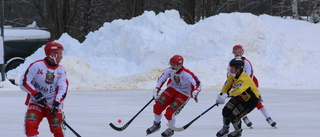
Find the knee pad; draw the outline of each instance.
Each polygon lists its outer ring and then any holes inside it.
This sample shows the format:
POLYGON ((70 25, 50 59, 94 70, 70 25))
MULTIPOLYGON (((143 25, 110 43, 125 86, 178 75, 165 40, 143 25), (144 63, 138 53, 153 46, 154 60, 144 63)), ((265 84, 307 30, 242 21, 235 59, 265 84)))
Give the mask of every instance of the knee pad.
POLYGON ((235 107, 235 105, 233 101, 232 100, 231 98, 230 101, 226 103, 225 107, 223 109, 222 114, 223 116, 228 118, 229 117, 232 115, 232 111, 235 107))
POLYGON ((232 114, 233 116, 237 116, 245 111, 245 108, 241 105, 243 104, 237 104, 237 106, 232 110, 232 114))
POLYGON ((228 101, 225 107, 225 108, 230 110, 234 109, 235 105, 233 103, 229 102, 228 101))
POLYGON ((229 118, 231 114, 231 110, 225 107, 224 107, 222 111, 223 118, 224 117, 229 118))

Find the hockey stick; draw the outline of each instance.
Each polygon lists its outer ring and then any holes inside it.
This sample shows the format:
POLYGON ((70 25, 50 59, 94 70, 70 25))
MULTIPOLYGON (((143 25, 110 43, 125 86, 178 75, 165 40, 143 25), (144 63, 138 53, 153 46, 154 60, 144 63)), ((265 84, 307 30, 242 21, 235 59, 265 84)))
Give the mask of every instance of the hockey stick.
POLYGON ((203 115, 213 108, 213 107, 218 106, 218 103, 217 103, 213 105, 202 113, 188 123, 182 127, 180 128, 178 128, 174 126, 169 123, 166 124, 169 128, 175 131, 179 131, 178 132, 182 131, 186 129, 193 123, 203 115))
POLYGON ((121 127, 117 127, 112 123, 108 124, 115 130, 118 131, 122 131, 126 129, 137 116, 154 100, 153 97, 138 113, 126 123, 126 124, 121 127))
MULTIPOLYGON (((67 126, 77 137, 82 137, 68 124, 67 124, 65 120, 63 120, 63 124, 67 126)), ((47 107, 50 114, 54 116, 52 117, 55 117, 55 115, 52 111, 52 109, 50 109, 50 108, 46 103, 46 107, 47 107)))
POLYGON ((77 137, 81 137, 69 124, 68 125, 64 119, 63 125, 64 123, 77 137))

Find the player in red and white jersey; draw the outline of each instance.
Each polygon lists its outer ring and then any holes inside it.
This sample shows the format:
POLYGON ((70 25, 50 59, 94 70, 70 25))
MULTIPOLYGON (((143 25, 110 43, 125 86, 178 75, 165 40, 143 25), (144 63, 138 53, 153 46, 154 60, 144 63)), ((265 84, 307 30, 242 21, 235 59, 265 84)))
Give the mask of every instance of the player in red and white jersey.
MULTIPOLYGON (((175 125, 175 115, 179 114, 179 113, 187 102, 188 102, 190 98, 194 98, 197 103, 197 96, 201 90, 200 81, 193 72, 183 66, 184 60, 182 56, 178 55, 174 55, 170 60, 171 67, 167 68, 159 78, 153 93, 154 98, 156 101, 153 107, 154 117, 154 123, 151 127, 146 130, 147 135, 155 132, 159 130, 161 126, 161 122, 162 112, 166 110, 164 115, 170 124, 175 125), (162 87, 167 81, 167 88, 159 96, 159 93, 162 87)), ((160 134, 164 137, 173 135, 174 131, 169 128, 160 134)))
MULTIPOLYGON (((234 45, 232 54, 233 53, 235 58, 241 58, 244 62, 244 69, 243 69, 253 80, 257 88, 259 87, 258 79, 254 76, 254 71, 251 63, 247 58, 243 57, 244 51, 244 49, 242 45, 234 45)), ((262 99, 260 95, 260 100, 257 105, 256 108, 261 111, 261 112, 265 117, 267 122, 273 127, 275 127, 276 124, 277 123, 272 120, 270 115, 268 111, 264 105, 262 103, 262 99)), ((251 128, 252 123, 248 118, 246 115, 244 118, 243 116, 243 120, 249 128, 250 126, 251 128)), ((230 67, 228 64, 227 71, 227 75, 228 77, 231 73, 230 72, 230 67)))
POLYGON ((44 49, 46 57, 44 59, 38 60, 30 64, 30 65, 21 77, 20 84, 20 88, 24 91, 28 93, 27 98, 25 103, 28 107, 25 117, 25 133, 27 137, 35 137, 39 134, 38 129, 40 123, 45 116, 48 121, 50 127, 50 131, 54 134, 54 137, 66 137, 65 130, 63 123, 64 119, 63 112, 63 102, 67 94, 68 86, 68 82, 67 78, 66 73, 63 67, 59 65, 60 62, 63 57, 62 55, 64 48, 61 44, 54 42, 50 42, 45 45, 44 49))

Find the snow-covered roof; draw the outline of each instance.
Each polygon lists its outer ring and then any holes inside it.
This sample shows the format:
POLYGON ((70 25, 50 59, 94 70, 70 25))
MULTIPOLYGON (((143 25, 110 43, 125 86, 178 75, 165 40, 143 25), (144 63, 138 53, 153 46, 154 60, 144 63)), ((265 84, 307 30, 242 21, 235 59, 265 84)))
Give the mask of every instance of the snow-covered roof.
POLYGON ((49 39, 50 37, 51 36, 49 31, 43 29, 32 27, 4 27, 4 41, 22 40, 32 40, 45 39, 49 39))

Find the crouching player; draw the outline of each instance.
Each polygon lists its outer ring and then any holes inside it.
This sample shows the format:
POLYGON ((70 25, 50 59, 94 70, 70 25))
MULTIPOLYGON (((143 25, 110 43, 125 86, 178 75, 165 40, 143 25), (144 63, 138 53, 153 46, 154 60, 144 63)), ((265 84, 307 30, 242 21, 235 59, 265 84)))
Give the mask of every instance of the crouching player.
POLYGON ((240 137, 242 134, 241 122, 241 118, 251 112, 256 106, 259 100, 260 93, 254 83, 250 76, 243 70, 244 64, 243 60, 238 58, 234 58, 229 62, 230 69, 230 73, 227 80, 220 93, 217 97, 216 102, 220 104, 224 104, 226 98, 229 96, 232 98, 227 102, 222 111, 223 119, 223 126, 221 130, 217 132, 216 136, 221 137, 228 134, 228 137, 240 137), (229 133, 229 125, 231 122, 235 130, 234 132, 229 133), (234 87, 231 91, 227 91, 234 87))

